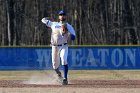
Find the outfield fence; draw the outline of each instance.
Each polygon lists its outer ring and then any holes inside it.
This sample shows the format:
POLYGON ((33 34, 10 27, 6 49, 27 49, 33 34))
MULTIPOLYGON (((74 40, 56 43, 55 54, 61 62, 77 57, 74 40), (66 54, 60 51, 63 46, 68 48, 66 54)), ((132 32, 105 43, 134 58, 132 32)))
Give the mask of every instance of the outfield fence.
MULTIPOLYGON (((105 46, 101 46, 97 45, 99 46, 70 46, 69 49, 68 59, 69 67, 70 69, 79 70, 119 70, 140 69, 140 61, 139 63, 140 57, 140 46, 114 46, 108 46, 110 45, 105 46)), ((51 47, 45 46, 41 46, 37 47, 33 46, 27 47, 29 46, 24 47, 20 47, 16 46, 14 47, 0 47, 0 70, 37 70, 52 69, 51 60, 51 47)))

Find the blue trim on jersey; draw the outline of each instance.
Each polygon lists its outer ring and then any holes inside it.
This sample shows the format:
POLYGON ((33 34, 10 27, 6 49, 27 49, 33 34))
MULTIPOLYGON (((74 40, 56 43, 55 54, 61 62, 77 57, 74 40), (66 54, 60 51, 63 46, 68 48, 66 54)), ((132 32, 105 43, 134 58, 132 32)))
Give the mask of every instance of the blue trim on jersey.
POLYGON ((56 25, 55 28, 61 28, 61 26, 60 25, 56 25))
POLYGON ((49 21, 48 19, 47 25, 48 25, 49 21))
POLYGON ((71 40, 75 40, 75 35, 71 34, 71 40))

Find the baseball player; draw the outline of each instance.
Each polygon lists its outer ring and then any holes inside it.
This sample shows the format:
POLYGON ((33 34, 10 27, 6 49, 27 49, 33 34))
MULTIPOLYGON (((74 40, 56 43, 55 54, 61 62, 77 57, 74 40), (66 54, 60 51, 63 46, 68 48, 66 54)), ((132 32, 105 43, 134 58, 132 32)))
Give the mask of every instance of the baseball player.
POLYGON ((68 23, 66 21, 66 15, 65 11, 62 10, 58 13, 59 17, 58 16, 59 21, 58 22, 54 22, 50 20, 47 18, 43 18, 41 21, 45 24, 52 29, 51 38, 52 54, 52 64, 53 68, 57 74, 59 78, 62 82, 63 85, 67 85, 68 83, 68 76, 67 78, 68 72, 68 64, 67 60, 68 52, 68 46, 67 42, 70 37, 71 40, 75 40, 76 36, 74 28, 68 23), (60 59, 61 59, 61 63, 63 67, 63 75, 64 75, 62 78, 61 72, 59 70, 60 63, 60 59))

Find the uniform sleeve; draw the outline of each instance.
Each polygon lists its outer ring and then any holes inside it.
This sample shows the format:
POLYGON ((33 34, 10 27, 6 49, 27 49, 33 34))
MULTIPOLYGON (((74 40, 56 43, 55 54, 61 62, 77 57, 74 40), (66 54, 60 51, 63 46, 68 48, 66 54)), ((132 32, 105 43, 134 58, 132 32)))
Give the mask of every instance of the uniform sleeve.
POLYGON ((75 40, 76 36, 76 34, 74 28, 70 25, 68 23, 67 27, 69 32, 71 36, 71 40, 75 40))
POLYGON ((43 21, 41 22, 45 24, 49 27, 53 26, 52 25, 52 21, 51 21, 46 18, 44 18, 40 21, 43 21))

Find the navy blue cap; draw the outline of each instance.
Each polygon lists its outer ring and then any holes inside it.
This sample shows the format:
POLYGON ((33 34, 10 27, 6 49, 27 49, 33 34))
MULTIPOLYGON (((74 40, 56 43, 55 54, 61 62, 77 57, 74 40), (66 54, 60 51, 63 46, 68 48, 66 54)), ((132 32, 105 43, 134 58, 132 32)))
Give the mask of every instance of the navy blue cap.
POLYGON ((59 15, 66 15, 66 14, 62 9, 60 12, 59 10, 59 15))

